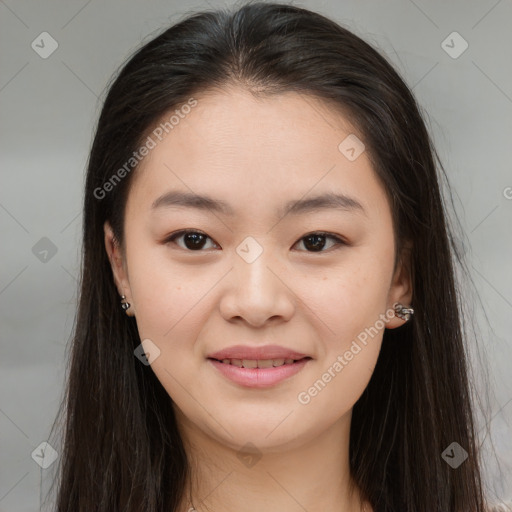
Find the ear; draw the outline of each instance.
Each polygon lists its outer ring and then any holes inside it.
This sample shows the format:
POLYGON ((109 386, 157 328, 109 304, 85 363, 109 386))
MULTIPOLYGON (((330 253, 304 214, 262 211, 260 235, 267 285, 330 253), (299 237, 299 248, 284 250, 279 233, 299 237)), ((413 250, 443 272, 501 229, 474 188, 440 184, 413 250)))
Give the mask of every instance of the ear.
MULTIPOLYGON (((394 304, 398 302, 406 307, 410 307, 412 298, 412 242, 406 242, 403 247, 391 284, 388 296, 387 308, 394 310, 394 304)), ((397 328, 407 322, 403 319, 395 315, 387 322, 386 327, 390 329, 397 328)))
POLYGON ((104 237, 106 250, 111 266, 116 287, 120 296, 126 296, 126 301, 132 306, 125 312, 129 316, 134 316, 135 309, 133 304, 125 260, 120 246, 114 234, 110 224, 107 220, 104 225, 104 237))

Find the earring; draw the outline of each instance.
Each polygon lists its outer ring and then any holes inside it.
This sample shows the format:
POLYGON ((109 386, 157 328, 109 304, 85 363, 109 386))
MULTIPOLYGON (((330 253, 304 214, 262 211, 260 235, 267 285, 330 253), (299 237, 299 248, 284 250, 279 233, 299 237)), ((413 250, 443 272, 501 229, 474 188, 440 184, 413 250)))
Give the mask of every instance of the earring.
POLYGON ((124 311, 128 310, 130 308, 131 304, 125 301, 126 297, 124 295, 122 296, 121 297, 121 306, 124 311))
POLYGON ((414 309, 412 308, 408 308, 404 306, 400 303, 395 303, 394 308, 395 312, 398 317, 406 321, 408 321, 410 318, 414 313, 414 309))

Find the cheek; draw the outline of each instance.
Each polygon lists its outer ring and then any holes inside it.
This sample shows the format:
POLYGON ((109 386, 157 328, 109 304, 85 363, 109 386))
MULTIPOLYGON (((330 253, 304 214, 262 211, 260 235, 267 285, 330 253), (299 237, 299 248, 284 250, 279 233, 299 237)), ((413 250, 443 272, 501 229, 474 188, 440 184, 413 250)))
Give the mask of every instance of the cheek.
POLYGON ((136 319, 140 340, 149 339, 159 349, 159 355, 151 364, 151 368, 169 395, 177 403, 186 405, 191 396, 184 389, 193 389, 197 384, 197 361, 193 354, 198 345, 194 343, 212 311, 208 309, 208 302, 204 297, 219 277, 210 273, 202 278, 197 271, 174 265, 160 255, 152 255, 149 250, 146 258, 142 250, 135 253, 130 263, 130 287, 136 307, 136 319))
POLYGON ((334 347, 339 351, 365 329, 374 325, 380 314, 384 313, 386 309, 392 270, 392 254, 384 255, 379 259, 376 251, 367 247, 348 254, 340 264, 332 267, 327 275, 320 276, 312 272, 301 280, 296 280, 294 291, 307 306, 304 311, 312 311, 311 321, 323 326, 321 329, 329 348, 334 347))
POLYGON ((314 374, 303 386, 296 399, 311 418, 322 415, 326 423, 332 422, 351 409, 364 391, 373 373, 380 351, 387 313, 386 302, 388 287, 388 274, 383 267, 375 267, 370 271, 362 264, 358 271, 354 268, 351 272, 338 272, 336 280, 332 279, 330 286, 324 286, 314 295, 321 321, 316 320, 316 325, 327 325, 323 332, 328 332, 323 341, 321 358, 314 374))
POLYGON ((141 334, 147 337, 166 338, 183 323, 189 323, 201 310, 201 301, 213 283, 218 278, 215 273, 199 266, 189 265, 180 265, 174 262, 164 246, 158 245, 153 241, 145 240, 144 236, 132 236, 131 245, 127 245, 128 256, 130 289, 135 307, 138 327, 141 334))
POLYGON ((316 376, 308 385, 301 389, 297 396, 298 406, 302 416, 311 424, 311 428, 322 428, 333 423, 350 411, 361 396, 367 386, 373 372, 381 345, 382 335, 378 334, 367 347, 357 341, 359 347, 349 344, 351 359, 347 359, 347 351, 336 351, 328 357, 321 373, 316 376), (321 418, 320 423, 317 418, 321 418))

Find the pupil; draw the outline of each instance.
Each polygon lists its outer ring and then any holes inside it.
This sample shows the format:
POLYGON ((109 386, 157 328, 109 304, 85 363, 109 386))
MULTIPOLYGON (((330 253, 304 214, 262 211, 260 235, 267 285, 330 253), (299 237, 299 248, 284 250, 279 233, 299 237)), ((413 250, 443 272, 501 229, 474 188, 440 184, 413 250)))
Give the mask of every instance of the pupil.
POLYGON ((305 245, 308 249, 311 247, 315 250, 319 250, 323 248, 325 241, 325 237, 321 235, 309 235, 305 240, 305 245), (310 240, 314 240, 313 244, 308 244, 308 240, 309 242, 310 240), (319 239, 324 241, 319 243, 319 239), (310 247, 307 246, 310 245, 310 247))
POLYGON ((185 245, 190 249, 194 249, 201 248, 204 244, 204 240, 205 242, 203 235, 202 235, 198 233, 187 233, 185 236, 185 245), (189 247, 188 242, 192 242, 189 247))

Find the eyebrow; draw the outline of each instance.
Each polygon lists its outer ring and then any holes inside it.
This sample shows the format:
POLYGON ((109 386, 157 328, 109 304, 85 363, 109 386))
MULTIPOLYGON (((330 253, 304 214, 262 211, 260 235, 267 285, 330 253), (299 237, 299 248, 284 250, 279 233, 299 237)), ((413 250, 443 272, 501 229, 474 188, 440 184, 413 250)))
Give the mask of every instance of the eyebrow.
MULTIPOLYGON (((367 214, 362 204, 355 198, 342 194, 328 192, 305 199, 293 200, 288 202, 276 212, 277 217, 281 218, 288 214, 296 215, 310 213, 330 209, 335 209, 350 212, 367 214)), ((235 212, 231 206, 223 200, 215 199, 209 196, 189 192, 175 191, 169 191, 156 199, 152 204, 151 209, 153 210, 165 207, 180 207, 191 208, 205 211, 208 210, 230 216, 234 216, 235 212)))

